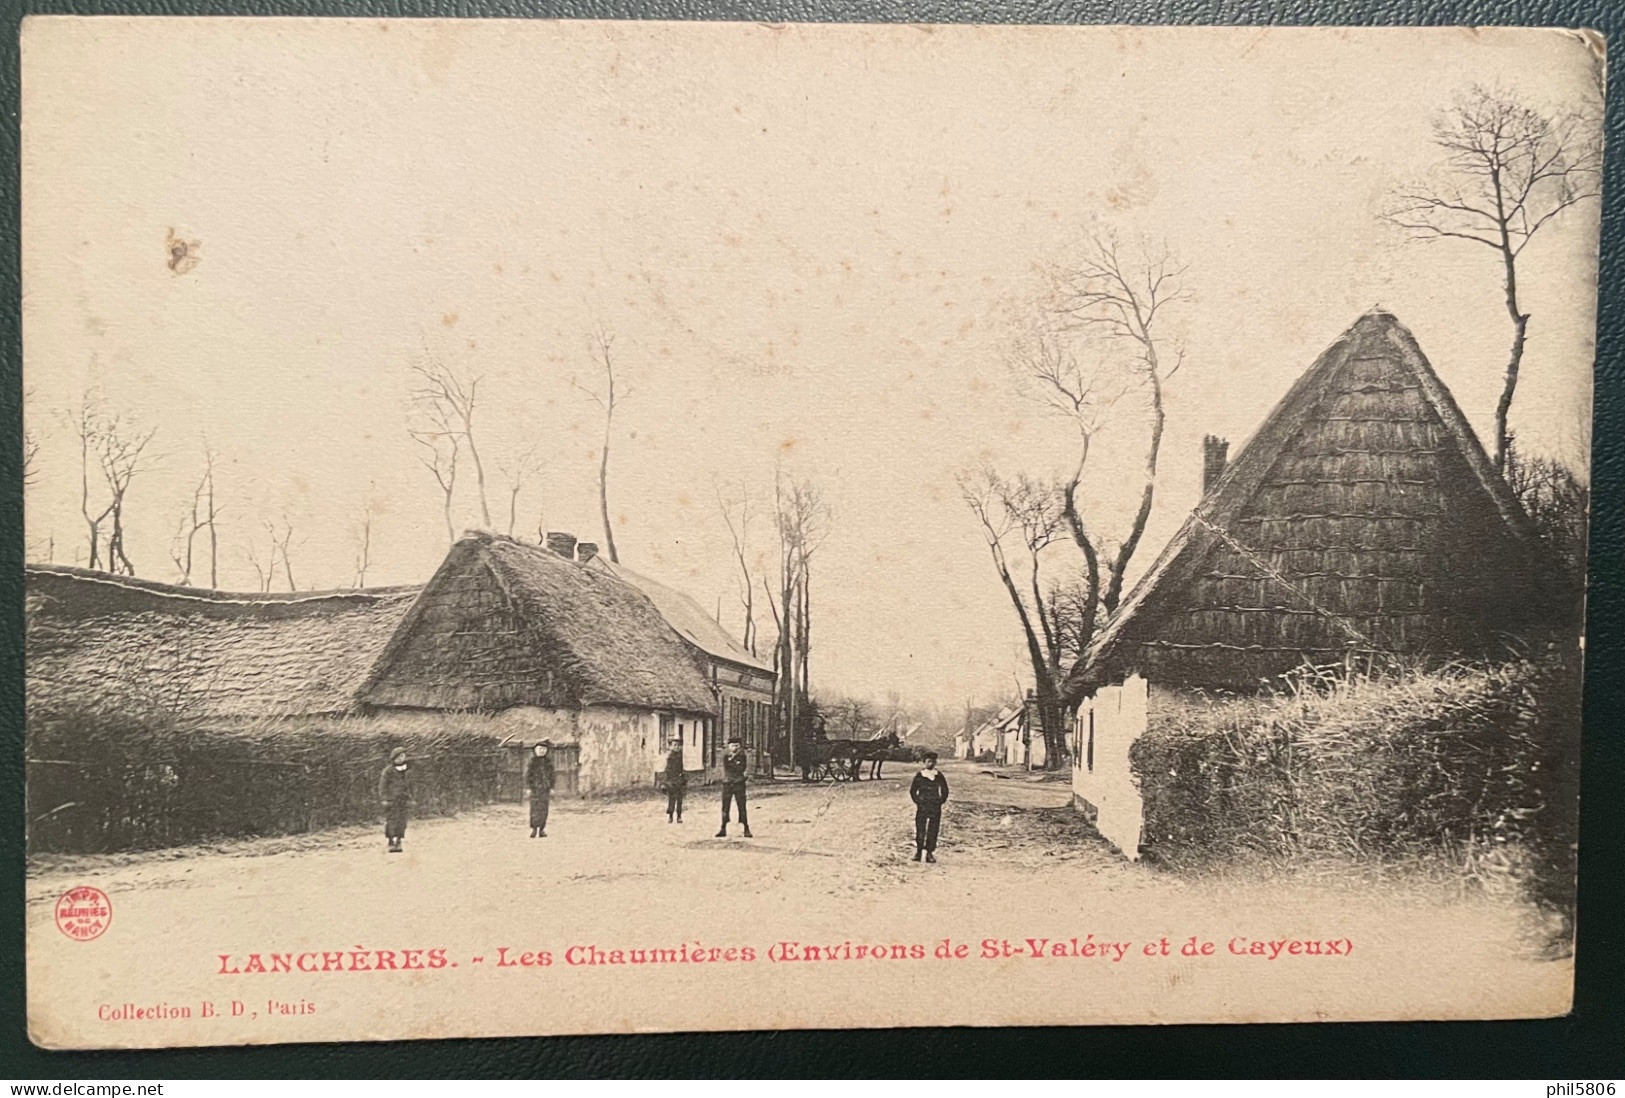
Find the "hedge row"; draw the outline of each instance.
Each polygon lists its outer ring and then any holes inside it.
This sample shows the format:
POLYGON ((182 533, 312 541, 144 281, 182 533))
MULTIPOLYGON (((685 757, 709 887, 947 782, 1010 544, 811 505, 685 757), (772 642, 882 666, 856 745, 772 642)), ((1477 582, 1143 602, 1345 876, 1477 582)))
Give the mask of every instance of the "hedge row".
POLYGON ((1459 864, 1470 878, 1512 874, 1544 908, 1566 913, 1571 908, 1577 831, 1580 680, 1574 661, 1553 658, 1363 675, 1344 670, 1301 673, 1281 694, 1241 699, 1188 698, 1157 705, 1149 730, 1131 748, 1131 762, 1144 798, 1144 842, 1152 855, 1164 863, 1191 865, 1249 858, 1330 856, 1377 863, 1443 856, 1459 864))
POLYGON ((31 720, 28 732, 27 795, 31 852, 92 853, 158 848, 224 839, 292 834, 382 819, 377 781, 393 747, 406 747, 411 758, 415 815, 443 815, 497 800, 518 798, 520 760, 474 722, 453 715, 381 722, 357 717, 303 723, 267 722, 243 728, 177 723, 152 716, 98 714, 31 720))

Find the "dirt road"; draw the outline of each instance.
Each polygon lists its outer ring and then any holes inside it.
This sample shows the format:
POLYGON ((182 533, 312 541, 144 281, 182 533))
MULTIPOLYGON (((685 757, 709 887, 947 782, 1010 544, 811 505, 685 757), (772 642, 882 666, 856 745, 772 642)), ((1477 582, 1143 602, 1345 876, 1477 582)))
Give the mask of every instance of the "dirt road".
POLYGON ((1520 952, 1517 909, 1430 891, 1309 880, 1188 882, 1117 858, 1070 807, 1065 785, 991 776, 956 763, 937 866, 914 863, 906 766, 875 782, 811 785, 785 781, 752 789, 753 839, 717 839, 715 792, 694 790, 683 825, 667 824, 663 800, 557 801, 546 839, 529 839, 523 805, 498 805, 450 819, 413 821, 403 855, 387 855, 378 829, 356 829, 157 855, 76 859, 35 866, 28 885, 32 1032, 45 1043, 136 1045, 170 1041, 247 1042, 397 1035, 461 1035, 825 1025, 1163 1020, 1203 1017, 1367 1017, 1560 1011, 1569 969, 1520 952), (102 888, 115 908, 109 932, 92 942, 72 941, 54 926, 54 898, 77 884, 102 888), (1265 960, 1232 952, 1236 941, 1348 940, 1351 956, 1265 960), (256 973, 248 957, 370 953, 367 969, 256 973), (596 952, 681 949, 706 959, 683 964, 593 964, 596 952), (376 951, 443 950, 446 968, 377 971, 376 951), (192 1017, 108 1018, 122 1003, 187 1009, 192 1017), (1214 943, 1212 954, 1180 957, 1185 938, 1214 943), (801 962, 809 943, 846 956, 801 962), (1092 943, 1127 943, 1114 960, 1092 943), (526 955, 548 964, 504 964, 526 955))

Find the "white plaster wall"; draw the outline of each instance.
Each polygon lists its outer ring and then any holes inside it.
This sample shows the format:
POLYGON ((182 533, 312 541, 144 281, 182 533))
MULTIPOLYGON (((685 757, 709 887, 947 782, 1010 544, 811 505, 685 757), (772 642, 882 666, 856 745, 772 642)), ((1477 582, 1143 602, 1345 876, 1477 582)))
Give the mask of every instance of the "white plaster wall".
POLYGON ((1079 707, 1074 737, 1077 748, 1074 756, 1073 783, 1074 797, 1096 811, 1095 828, 1130 860, 1138 860, 1143 818, 1142 798, 1130 766, 1129 747, 1147 728, 1149 695, 1146 680, 1134 675, 1120 686, 1104 687, 1079 707), (1093 722, 1092 766, 1089 747, 1091 718, 1093 722))

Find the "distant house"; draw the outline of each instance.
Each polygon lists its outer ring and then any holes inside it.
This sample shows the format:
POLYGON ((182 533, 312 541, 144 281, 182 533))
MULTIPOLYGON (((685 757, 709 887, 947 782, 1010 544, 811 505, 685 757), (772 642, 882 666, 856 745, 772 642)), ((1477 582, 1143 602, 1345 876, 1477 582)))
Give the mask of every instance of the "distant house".
POLYGON ((992 729, 994 761, 1003 766, 1012 767, 1024 766, 1026 762, 1025 707, 1021 705, 1013 705, 1001 712, 992 729))
POLYGON ((955 753, 958 758, 978 760, 984 756, 997 757, 999 753, 999 726, 1017 710, 1015 706, 1006 706, 995 715, 973 728, 959 733, 955 739, 955 753))
POLYGON ((1102 833, 1132 856, 1138 847, 1139 794, 1128 771, 1127 749, 1173 690, 1252 692, 1300 666, 1396 656, 1426 660, 1491 653, 1550 624, 1552 565, 1524 512, 1409 331, 1387 312, 1373 311, 1360 318, 1298 380, 1227 469, 1221 444, 1209 439, 1204 497, 1090 647, 1067 681, 1068 702, 1079 707, 1072 734, 1076 799, 1100 814, 1102 833))
POLYGON ((666 732, 679 727, 695 751, 695 770, 705 771, 723 721, 742 710, 738 698, 772 691, 772 671, 707 653, 723 644, 687 617, 684 597, 662 586, 658 609, 650 581, 560 551, 495 535, 471 532, 456 543, 425 586, 287 595, 222 593, 54 566, 28 566, 26 577, 29 623, 27 686, 30 713, 155 709, 181 718, 228 722, 295 722, 344 715, 385 730, 419 721, 424 713, 455 714, 459 728, 486 727, 495 745, 553 740, 562 792, 592 792, 651 785, 664 765, 666 732), (750 668, 750 683, 727 682, 736 663, 750 668))

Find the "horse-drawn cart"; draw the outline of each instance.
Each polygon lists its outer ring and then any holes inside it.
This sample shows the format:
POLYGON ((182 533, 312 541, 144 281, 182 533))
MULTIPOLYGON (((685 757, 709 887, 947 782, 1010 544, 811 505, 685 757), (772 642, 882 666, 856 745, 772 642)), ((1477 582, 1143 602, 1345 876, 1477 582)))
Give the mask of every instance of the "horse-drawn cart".
POLYGON ((839 782, 861 780, 862 763, 870 763, 870 779, 881 776, 880 769, 884 762, 895 758, 901 742, 894 733, 866 740, 835 739, 805 741, 798 745, 798 759, 804 781, 822 781, 827 779, 839 782))

